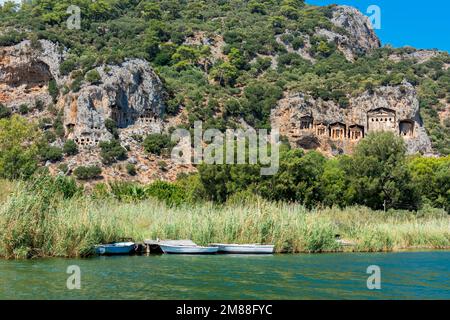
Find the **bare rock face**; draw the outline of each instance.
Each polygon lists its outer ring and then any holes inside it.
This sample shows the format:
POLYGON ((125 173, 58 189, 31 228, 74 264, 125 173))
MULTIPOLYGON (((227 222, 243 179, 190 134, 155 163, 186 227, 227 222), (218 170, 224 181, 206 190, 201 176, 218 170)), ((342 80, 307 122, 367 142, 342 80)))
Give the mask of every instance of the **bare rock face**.
POLYGON ((447 54, 446 52, 435 50, 416 49, 411 47, 405 47, 402 49, 406 52, 400 53, 394 53, 389 56, 389 59, 395 62, 398 62, 406 60, 414 60, 418 64, 422 64, 427 62, 434 58, 438 57, 442 55, 446 56, 447 54))
MULTIPOLYGON (((354 61, 356 56, 365 54, 380 47, 381 43, 373 29, 371 23, 368 18, 355 8, 347 6, 333 6, 332 17, 329 21, 336 27, 331 30, 318 27, 315 31, 315 35, 326 38, 328 42, 332 42, 336 44, 338 50, 343 53, 347 60, 354 61)), ((315 63, 316 59, 312 56, 310 51, 312 47, 311 42, 311 36, 307 34, 302 35, 304 43, 302 47, 295 50, 292 45, 282 42, 282 35, 277 35, 275 39, 280 45, 284 46, 289 53, 296 53, 305 59, 315 63)), ((285 34, 291 33, 286 30, 285 34)))
POLYGON ((46 40, 41 40, 33 46, 30 41, 24 41, 14 46, 0 48, 0 102, 8 106, 12 109, 17 109, 20 105, 25 104, 29 106, 33 106, 37 100, 45 104, 51 103, 52 99, 48 92, 48 84, 51 80, 55 80, 59 85, 65 80, 60 76, 59 67, 64 55, 59 51, 57 46, 51 42, 46 40))
POLYGON ((391 131, 404 137, 409 153, 431 153, 432 149, 430 140, 423 126, 419 111, 419 103, 415 89, 411 84, 405 82, 401 85, 394 87, 382 87, 370 92, 366 92, 350 99, 349 106, 344 109, 332 101, 317 100, 301 93, 293 93, 286 95, 272 112, 271 117, 272 127, 279 128, 281 135, 287 136, 291 143, 309 149, 318 149, 330 154, 341 153, 351 153, 355 145, 370 132, 383 131, 391 131))
POLYGON ((131 127, 144 133, 149 133, 157 128, 164 111, 163 94, 163 84, 145 60, 128 60, 119 66, 103 66, 96 69, 101 79, 98 83, 83 86, 79 92, 67 94, 64 100, 64 113, 65 125, 70 137, 81 145, 95 145, 100 141, 113 138, 104 125, 107 119, 113 119, 119 128, 127 128, 131 127))
POLYGON ((336 6, 333 10, 333 16, 330 21, 337 27, 345 29, 346 33, 345 35, 339 34, 329 31, 322 30, 318 33, 325 36, 330 40, 334 40, 337 44, 339 48, 349 60, 353 60, 355 54, 357 55, 366 53, 381 46, 381 42, 375 33, 368 18, 355 8, 348 6, 336 6))

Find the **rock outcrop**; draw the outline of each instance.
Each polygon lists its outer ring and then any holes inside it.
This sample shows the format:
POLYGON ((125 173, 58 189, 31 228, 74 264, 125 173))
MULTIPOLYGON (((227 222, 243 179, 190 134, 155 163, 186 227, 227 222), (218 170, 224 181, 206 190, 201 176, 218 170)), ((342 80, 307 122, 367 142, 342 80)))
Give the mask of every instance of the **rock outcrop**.
POLYGON ((323 34, 330 40, 334 40, 337 44, 339 48, 349 60, 353 59, 355 55, 365 54, 375 49, 380 47, 381 43, 374 31, 372 25, 367 17, 355 8, 348 6, 336 6, 333 10, 333 16, 330 21, 337 27, 341 28, 346 31, 344 35, 330 32, 323 34))
POLYGON ((379 88, 371 92, 367 91, 356 97, 350 98, 349 106, 345 108, 340 107, 337 103, 320 99, 316 100, 309 96, 299 93, 293 93, 286 95, 272 112, 271 117, 272 127, 278 127, 281 135, 287 136, 291 144, 308 149, 318 149, 331 154, 352 152, 353 148, 359 140, 372 131, 392 131, 404 137, 409 153, 432 153, 431 143, 423 126, 419 111, 419 103, 415 89, 411 84, 405 82, 400 86, 392 87, 388 86, 379 88))
POLYGON ((92 146, 103 140, 109 140, 113 137, 104 124, 107 119, 113 119, 119 128, 127 128, 132 127, 144 134, 160 130, 161 120, 164 112, 163 91, 163 86, 161 81, 146 61, 137 59, 127 61, 117 66, 101 66, 96 69, 101 79, 95 84, 89 84, 82 86, 79 92, 72 92, 66 95, 62 102, 64 109, 64 123, 68 132, 68 136, 82 146, 92 146))
POLYGON ((0 48, 0 103, 7 105, 12 109, 16 109, 21 105, 33 106, 38 100, 47 105, 52 102, 52 98, 48 92, 48 85, 51 80, 55 80, 60 85, 64 84, 65 79, 60 76, 59 67, 63 57, 63 53, 59 51, 57 45, 47 40, 41 40, 34 45, 29 41, 24 41, 14 46, 0 48))
MULTIPOLYGON (((347 6, 334 6, 332 9, 332 16, 330 21, 335 27, 330 29, 317 28, 314 35, 326 38, 328 42, 334 43, 339 51, 350 61, 354 61, 357 56, 369 53, 375 49, 380 48, 381 43, 375 32, 369 19, 355 8, 347 6)), ((288 43, 282 42, 282 35, 277 35, 275 40, 281 45, 283 45, 289 53, 296 53, 305 59, 315 63, 316 61, 310 51, 312 47, 311 42, 311 36, 307 34, 302 34, 303 43, 302 47, 295 49, 288 43)), ((284 34, 291 34, 288 30, 284 34)))

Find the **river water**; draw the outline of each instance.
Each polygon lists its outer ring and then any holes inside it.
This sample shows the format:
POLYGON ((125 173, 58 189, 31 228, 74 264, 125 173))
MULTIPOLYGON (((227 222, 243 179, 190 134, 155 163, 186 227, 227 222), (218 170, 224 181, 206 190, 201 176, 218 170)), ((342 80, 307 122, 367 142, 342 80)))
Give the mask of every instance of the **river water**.
MULTIPOLYGON (((120 257, 100 257, 88 259, 49 259, 18 261, 0 260, 0 299, 450 299, 450 251, 432 251, 430 252, 411 252, 372 254, 347 253, 312 255, 305 254, 291 255, 246 256, 242 255, 188 256, 163 255, 120 257), (381 290, 369 290, 367 286, 368 273, 367 268, 372 265, 379 266, 381 273, 381 290), (68 290, 67 279, 72 275, 67 273, 67 268, 72 265, 78 266, 80 271, 80 289, 68 290)), ((71 278, 70 284, 77 283, 71 278)))

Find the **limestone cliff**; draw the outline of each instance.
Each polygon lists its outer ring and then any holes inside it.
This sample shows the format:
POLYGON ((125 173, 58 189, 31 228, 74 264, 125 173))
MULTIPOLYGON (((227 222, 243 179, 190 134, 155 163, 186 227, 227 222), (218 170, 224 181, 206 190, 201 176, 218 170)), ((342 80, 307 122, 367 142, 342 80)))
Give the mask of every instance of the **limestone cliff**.
POLYGON ((61 103, 64 109, 64 123, 69 137, 82 146, 96 146, 99 141, 108 140, 112 138, 105 125, 105 119, 113 119, 119 128, 126 128, 131 127, 136 129, 136 133, 147 134, 156 131, 161 131, 161 120, 164 112, 163 91, 163 84, 151 68, 148 62, 141 60, 129 60, 118 66, 101 66, 96 69, 101 79, 95 84, 84 84, 78 92, 71 92, 62 98, 61 103))
POLYGON ((351 152, 356 143, 367 134, 373 131, 392 131, 404 137, 409 153, 432 153, 431 143, 423 126, 419 111, 419 103, 415 89, 411 84, 404 82, 401 86, 391 87, 381 87, 371 92, 367 91, 358 96, 350 98, 349 107, 343 108, 332 101, 316 100, 311 97, 301 93, 287 93, 272 112, 271 119, 272 127, 279 128, 280 134, 285 136, 296 146, 308 149, 319 149, 331 154, 351 152))
POLYGON ((60 75, 59 69, 60 63, 63 59, 63 54, 58 49, 57 45, 49 41, 43 40, 33 46, 30 41, 24 41, 14 46, 0 48, 0 103, 7 105, 15 111, 20 105, 25 104, 31 106, 40 101, 46 105, 51 103, 52 99, 48 92, 48 87, 49 81, 54 80, 60 85, 64 84, 64 79, 60 75))
MULTIPOLYGON (((348 6, 333 6, 330 21, 332 24, 333 28, 316 28, 314 35, 326 38, 328 41, 336 44, 338 50, 343 53, 347 60, 354 61, 357 56, 369 53, 373 50, 381 47, 381 42, 374 31, 368 18, 355 8, 348 6)), ((276 36, 276 41, 281 45, 285 46, 286 50, 291 53, 297 53, 303 58, 310 61, 315 62, 316 60, 311 53, 312 44, 311 43, 311 35, 303 34, 303 44, 300 48, 295 49, 289 44, 282 42, 282 35, 276 36)), ((286 30, 285 34, 291 33, 286 30)))
POLYGON ((336 6, 333 11, 333 16, 330 21, 336 26, 346 31, 344 35, 338 35, 328 34, 329 39, 335 41, 339 48, 349 60, 353 59, 355 55, 365 54, 375 49, 380 47, 381 43, 374 31, 372 26, 368 18, 355 8, 348 6, 336 6))
MULTIPOLYGON (((174 180, 177 173, 195 170, 192 166, 176 166, 169 159, 146 154, 140 141, 148 134, 165 131, 172 127, 185 123, 189 117, 191 108, 183 108, 177 117, 165 118, 165 92, 163 83, 147 61, 139 59, 127 59, 119 65, 98 65, 93 72, 97 75, 92 79, 78 80, 80 85, 74 86, 75 79, 87 71, 76 70, 68 75, 61 75, 60 67, 69 54, 63 46, 46 40, 34 41, 24 41, 14 46, 0 47, 0 103, 17 113, 27 105, 31 111, 24 113, 27 117, 38 120, 54 118, 56 114, 61 116, 63 124, 63 134, 51 143, 62 147, 64 140, 71 139, 77 143, 81 152, 77 155, 63 158, 70 170, 81 165, 101 165, 98 144, 102 141, 109 141, 114 137, 107 127, 107 119, 112 119, 117 124, 120 143, 127 148, 129 159, 112 166, 102 166, 105 178, 135 179, 144 182, 160 178, 174 180), (135 164, 138 171, 136 178, 130 178, 123 168, 127 163, 135 164)), ((358 142, 372 131, 389 130, 405 138, 409 153, 432 153, 431 144, 422 122, 416 88, 404 81, 401 85, 380 87, 355 96, 347 95, 348 105, 344 108, 330 100, 315 99, 303 92, 285 92, 283 98, 272 106, 271 121, 272 127, 280 129, 280 133, 288 138, 292 145, 307 149, 317 149, 331 155, 351 153, 358 142)), ((380 47, 380 41, 372 29, 367 17, 354 8, 343 6, 332 6, 327 15, 329 21, 295 36, 304 43, 296 50, 283 35, 292 36, 291 31, 282 29, 274 35, 275 41, 291 53, 296 53, 313 63, 326 57, 318 55, 317 44, 328 41, 331 49, 335 47, 351 62, 380 47)), ((202 48, 200 57, 194 65, 202 67, 196 71, 202 74, 218 92, 223 89, 213 81, 209 72, 217 62, 224 61, 226 67, 231 61, 224 35, 198 30, 184 39, 183 45, 190 47, 208 47, 209 51, 202 48)), ((401 55, 393 55, 388 58, 395 61, 414 59, 422 63, 430 60, 437 54, 433 51, 411 51, 401 55)), ((251 64, 259 57, 270 58, 268 68, 277 69, 278 59, 284 50, 258 51, 251 64)), ((220 117, 224 114, 220 108, 224 101, 218 101, 214 116, 220 117)), ((238 98, 243 89, 238 82, 232 92, 238 98)), ((43 130, 51 130, 53 123, 44 123, 43 130)), ((265 69, 261 68, 255 76, 263 78, 265 69)), ((238 118, 235 123, 245 124, 245 120, 238 118)), ((48 164, 55 172, 57 164, 48 164)), ((448 107, 440 112, 448 113, 448 107)))

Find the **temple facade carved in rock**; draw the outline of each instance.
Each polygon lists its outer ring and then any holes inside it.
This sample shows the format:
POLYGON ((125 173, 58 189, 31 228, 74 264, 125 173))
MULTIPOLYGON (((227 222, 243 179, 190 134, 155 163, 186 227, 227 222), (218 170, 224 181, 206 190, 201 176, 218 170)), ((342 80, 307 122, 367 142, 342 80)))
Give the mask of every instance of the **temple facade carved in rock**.
POLYGON ((396 111, 388 108, 376 108, 367 112, 367 120, 365 124, 357 123, 347 123, 336 121, 337 122, 316 121, 312 115, 305 115, 301 117, 296 129, 293 130, 293 137, 299 137, 309 133, 321 137, 327 137, 333 140, 338 141, 342 140, 357 141, 365 137, 368 133, 386 131, 394 132, 399 135, 406 138, 410 137, 414 137, 415 120, 411 119, 402 119, 398 121, 396 111))

